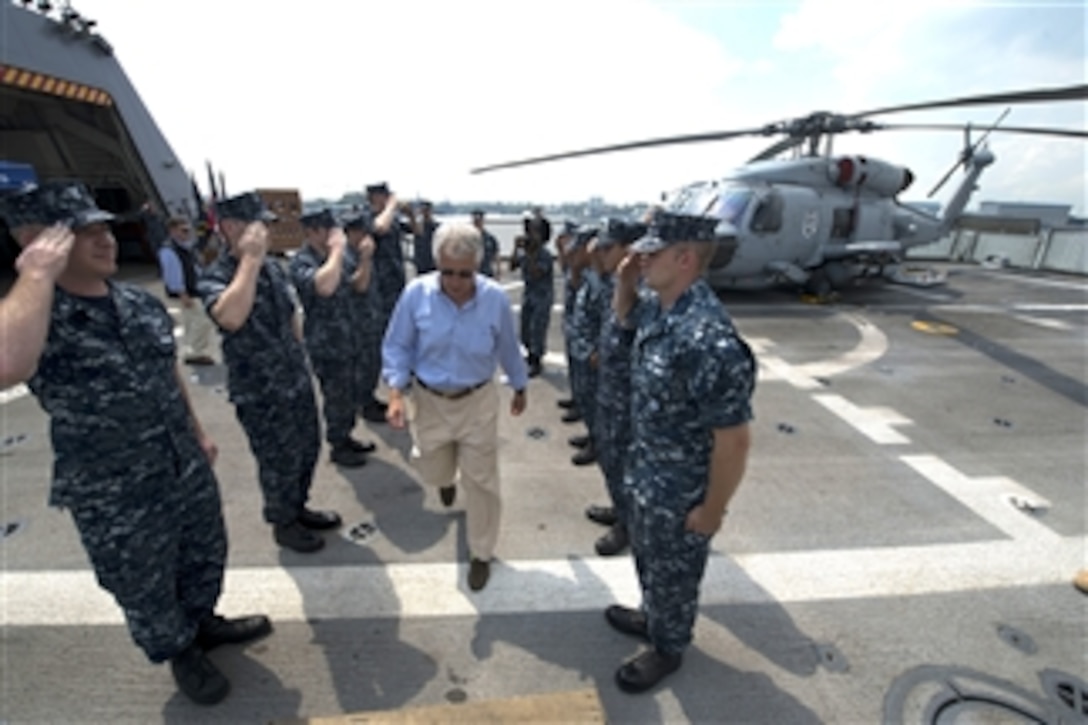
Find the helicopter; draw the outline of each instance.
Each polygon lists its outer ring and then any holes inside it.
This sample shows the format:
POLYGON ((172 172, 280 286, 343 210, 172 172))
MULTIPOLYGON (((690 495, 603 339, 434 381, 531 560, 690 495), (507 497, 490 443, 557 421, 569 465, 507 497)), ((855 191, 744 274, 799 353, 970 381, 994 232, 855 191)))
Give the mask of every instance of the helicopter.
POLYGON ((994 131, 1075 138, 1088 137, 1084 130, 1001 126, 1009 108, 973 142, 971 124, 891 124, 872 121, 871 117, 899 112, 982 105, 1088 100, 1088 84, 996 93, 892 106, 849 114, 822 111, 753 128, 657 138, 553 154, 474 168, 475 174, 573 158, 659 146, 726 140, 744 136, 783 136, 723 179, 692 182, 662 196, 660 207, 673 212, 719 218, 716 234, 718 245, 706 276, 715 289, 763 289, 789 282, 822 299, 856 279, 880 276, 891 281, 928 286, 943 281, 940 275, 905 275, 902 262, 907 249, 939 241, 954 227, 967 204, 982 172, 996 160, 984 141, 994 131), (851 132, 866 133, 885 130, 955 130, 964 132, 964 147, 955 163, 928 193, 931 198, 961 166, 966 173, 939 217, 897 200, 915 180, 910 168, 863 155, 833 155, 832 144, 835 135, 851 132), (775 158, 787 153, 793 156, 787 159, 775 158))

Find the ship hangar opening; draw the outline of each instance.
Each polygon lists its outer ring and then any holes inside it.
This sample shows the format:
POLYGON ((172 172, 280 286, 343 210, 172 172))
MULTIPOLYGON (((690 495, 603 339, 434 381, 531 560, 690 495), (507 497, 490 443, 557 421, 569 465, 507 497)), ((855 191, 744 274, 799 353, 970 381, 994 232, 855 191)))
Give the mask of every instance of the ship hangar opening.
MULTIPOLYGON (((112 225, 119 247, 119 261, 154 261, 154 252, 147 240, 147 231, 140 210, 144 202, 155 199, 152 185, 111 98, 105 91, 11 67, 0 66, 0 160, 31 165, 39 180, 76 179, 83 181, 92 191, 99 206, 115 214, 118 218, 112 225)), ((0 220, 0 277, 11 277, 19 250, 4 224, 0 220)))

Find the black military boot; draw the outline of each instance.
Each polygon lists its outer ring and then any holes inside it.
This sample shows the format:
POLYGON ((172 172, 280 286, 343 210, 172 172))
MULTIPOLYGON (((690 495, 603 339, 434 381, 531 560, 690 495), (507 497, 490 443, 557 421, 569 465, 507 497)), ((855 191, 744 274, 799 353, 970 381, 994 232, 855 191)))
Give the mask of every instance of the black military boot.
POLYGON ((587 518, 595 523, 608 527, 613 526, 618 520, 616 512, 614 508, 610 506, 603 506, 594 504, 586 507, 585 514, 587 518))
POLYGON ((561 421, 564 423, 574 423, 582 421, 583 419, 582 413, 575 406, 568 409, 567 413, 562 416, 561 421))
POLYGON ((376 451, 377 446, 373 441, 362 442, 352 438, 347 439, 347 445, 354 450, 364 454, 368 454, 376 451))
POLYGON ((596 462, 597 458, 597 454, 594 443, 591 439, 588 444, 580 451, 572 456, 571 460, 574 465, 583 466, 596 462))
POLYGON ((207 616, 199 623, 196 642, 205 652, 209 651, 223 644, 240 644, 259 639, 271 633, 272 627, 268 618, 262 615, 258 615, 229 619, 215 614, 207 616))
POLYGON ((629 537, 625 525, 616 522, 608 531, 595 542, 595 549, 600 556, 614 556, 623 552, 629 546, 629 537))
POLYGON ((538 377, 542 372, 541 358, 538 356, 530 355, 527 360, 528 366, 528 378, 538 377))
POLYGON ((573 447, 580 449, 583 449, 590 444, 590 438, 588 434, 584 434, 582 435, 577 435, 573 436, 568 439, 568 444, 573 447))
POLYGON ((306 528, 312 530, 328 530, 337 528, 342 524, 342 520, 339 514, 334 511, 330 511, 312 510, 305 507, 300 512, 297 519, 297 523, 306 528))
POLYGON ((575 401, 571 398, 567 398, 565 399, 561 399, 557 401, 557 406, 563 409, 571 409, 575 407, 575 401))
POLYGON ((323 538, 309 530, 297 521, 286 524, 274 524, 274 539, 279 545, 301 553, 311 553, 324 548, 325 542, 323 538))
POLYGON ((349 442, 345 440, 332 446, 330 454, 330 460, 335 464, 346 467, 351 468, 363 466, 367 463, 367 454, 353 447, 349 442))
POLYGON ((198 704, 211 705, 221 702, 230 693, 230 683, 208 658, 203 650, 194 643, 170 660, 172 674, 181 692, 198 704))
POLYGON ((615 678, 618 686, 627 693, 639 693, 651 689, 667 676, 679 669, 682 663, 682 654, 663 654, 654 648, 628 660, 616 671, 615 678))

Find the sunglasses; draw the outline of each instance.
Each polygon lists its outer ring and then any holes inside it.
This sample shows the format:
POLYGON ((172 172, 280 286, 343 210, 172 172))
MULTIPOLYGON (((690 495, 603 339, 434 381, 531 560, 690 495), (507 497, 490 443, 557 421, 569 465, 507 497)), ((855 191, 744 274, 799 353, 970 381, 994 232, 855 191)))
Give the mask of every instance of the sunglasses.
POLYGON ((475 270, 464 270, 440 269, 439 271, 441 276, 446 278, 455 277, 463 279, 469 279, 475 276, 475 270))

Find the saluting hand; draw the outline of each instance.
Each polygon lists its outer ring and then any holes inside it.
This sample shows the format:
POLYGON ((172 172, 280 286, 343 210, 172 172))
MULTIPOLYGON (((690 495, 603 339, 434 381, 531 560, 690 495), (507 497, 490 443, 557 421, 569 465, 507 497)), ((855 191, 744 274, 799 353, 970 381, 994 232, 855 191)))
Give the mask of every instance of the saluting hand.
POLYGON ((266 225, 262 222, 256 221, 248 224, 243 232, 241 237, 238 242, 238 252, 242 255, 260 258, 264 256, 267 250, 268 240, 268 231, 266 225))
POLYGON ((375 250, 375 243, 372 237, 367 233, 359 242, 358 249, 361 259, 368 260, 372 258, 375 250))
POLYGON ((330 253, 341 251, 345 248, 347 242, 347 238, 344 232, 341 228, 338 227, 331 229, 328 240, 328 245, 330 253))
POLYGON ((15 261, 15 269, 21 275, 40 275, 50 281, 55 281, 65 270, 75 237, 68 225, 56 224, 45 229, 37 235, 33 241, 24 248, 15 261))
POLYGON ((640 274, 639 264, 637 258, 637 253, 633 252, 629 252, 619 263, 616 274, 619 282, 632 287, 636 285, 640 274))

